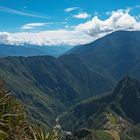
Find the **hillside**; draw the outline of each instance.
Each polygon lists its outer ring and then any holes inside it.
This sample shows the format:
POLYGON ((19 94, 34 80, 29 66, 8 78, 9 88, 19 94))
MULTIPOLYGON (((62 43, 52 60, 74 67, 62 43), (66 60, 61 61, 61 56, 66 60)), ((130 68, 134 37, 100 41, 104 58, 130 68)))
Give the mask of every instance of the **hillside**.
MULTIPOLYGON (((75 106, 75 108, 72 108, 71 113, 73 112, 73 116, 77 117, 76 123, 72 124, 75 128, 72 135, 65 135, 63 131, 58 130, 54 128, 54 130, 47 133, 43 129, 39 129, 36 123, 37 127, 28 122, 26 112, 25 114, 25 109, 15 97, 11 96, 11 91, 6 90, 2 81, 0 81, 0 105, 1 109, 0 120, 0 139, 7 140, 16 140, 14 139, 23 140, 25 139, 28 140, 34 139, 39 140, 45 140, 43 139, 55 140, 53 139, 59 140, 63 137, 66 140, 84 140, 82 139, 89 140, 93 140, 91 139, 98 140, 139 140, 140 133, 139 118, 139 110, 137 110, 137 114, 134 110, 140 102, 139 98, 140 92, 140 83, 137 81, 126 77, 120 82, 118 84, 113 93, 100 97, 87 100, 75 106), (97 113, 92 112, 89 107, 94 110, 95 109, 97 113), (121 107, 116 109, 115 105, 121 107), (128 102, 132 102, 132 104, 128 104, 128 102), (133 110, 135 112, 130 112, 133 110), (79 126, 77 125, 79 122, 79 126), (130 116, 133 115, 134 117, 130 116), (134 119, 137 118, 137 120, 134 119), (75 110, 76 107, 76 112, 75 110)), ((73 119, 69 113, 67 120, 63 123, 69 125, 68 119, 73 119)), ((63 119, 64 116, 60 118, 63 119)))
POLYGON ((116 136, 120 139, 123 140, 128 139, 135 140, 139 140, 140 132, 140 130, 138 124, 140 124, 140 113, 139 109, 140 105, 140 84, 138 81, 131 79, 128 76, 118 83, 118 84, 113 93, 100 97, 87 100, 78 104, 72 108, 67 112, 64 113, 60 118, 60 122, 64 129, 73 131, 73 137, 79 136, 86 137, 89 135, 91 135, 94 137, 96 131, 100 131, 102 132, 111 134, 112 136, 116 136), (85 136, 82 136, 82 130, 84 134, 85 132, 85 136))
POLYGON ((71 57, 65 60, 65 63, 63 58, 58 59, 48 56, 43 57, 39 57, 30 57, 26 58, 22 57, 9 57, 0 59, 0 76, 6 83, 8 87, 14 91, 13 94, 24 103, 26 103, 26 105, 29 110, 30 116, 38 120, 40 120, 44 123, 48 125, 56 118, 58 114, 65 110, 65 106, 69 106, 77 100, 81 98, 85 98, 103 91, 108 90, 112 87, 112 84, 105 78, 101 75, 99 75, 95 72, 89 69, 84 62, 78 58, 76 63, 75 58, 71 57), (72 65, 69 64, 71 60, 72 65), (86 85, 87 79, 89 81, 86 85), (85 91, 87 93, 85 96, 85 91), (102 89, 99 87, 102 86, 102 89), (80 72, 79 70, 80 67, 80 72), (96 76, 96 81, 95 79, 96 76))
POLYGON ((128 76, 129 75, 137 79, 140 79, 140 75, 138 71, 139 71, 140 67, 140 41, 139 35, 140 37, 140 32, 138 31, 117 31, 95 41, 89 44, 83 45, 76 47, 66 53, 69 54, 74 54, 79 56, 83 59, 87 61, 86 62, 93 66, 99 71, 103 72, 103 73, 107 72, 112 75, 115 79, 121 80, 124 76, 128 76))

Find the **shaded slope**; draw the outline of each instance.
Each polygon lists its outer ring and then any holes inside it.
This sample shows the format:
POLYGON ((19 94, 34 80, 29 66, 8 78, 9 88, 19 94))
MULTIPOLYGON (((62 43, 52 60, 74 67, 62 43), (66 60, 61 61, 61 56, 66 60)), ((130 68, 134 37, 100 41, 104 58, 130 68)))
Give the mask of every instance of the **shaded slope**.
MULTIPOLYGON (((94 98, 86 101, 77 105, 62 116, 61 122, 62 122, 62 125, 64 124, 64 128, 71 129, 76 129, 86 127, 94 129, 101 129, 106 123, 106 114, 108 119, 109 115, 110 117, 113 122, 117 122, 115 120, 117 119, 119 123, 119 118, 122 125, 124 121, 124 123, 128 129, 129 125, 130 124, 125 123, 125 120, 130 120, 134 122, 136 124, 140 123, 140 113, 139 109, 140 105, 140 84, 138 81, 131 79, 128 76, 121 81, 118 84, 113 93, 106 95, 102 97, 94 98), (63 123, 64 120, 69 120, 68 123, 65 127, 65 123, 63 123), (68 128, 67 126, 72 126, 68 128)), ((115 125, 114 129, 118 128, 115 125)))
POLYGON ((68 52, 66 53, 69 54, 75 54, 81 57, 87 61, 91 65, 97 68, 98 71, 103 71, 101 72, 108 71, 115 79, 119 79, 119 80, 123 77, 129 75, 134 77, 135 78, 140 79, 140 75, 138 71, 139 71, 140 67, 140 41, 139 35, 140 37, 140 32, 138 31, 117 31, 97 40, 92 43, 85 45, 79 46, 74 48, 68 52))
POLYGON ((0 76, 14 92, 14 93, 18 99, 25 103, 28 109, 28 113, 35 119, 40 121, 48 125, 54 121, 58 114, 65 110, 65 107, 71 106, 75 101, 84 98, 86 98, 101 92, 110 90, 114 84, 101 74, 92 69, 91 71, 84 61, 78 57, 74 56, 70 57, 65 56, 57 59, 53 57, 49 56, 40 56, 36 57, 8 57, 0 59, 0 76))

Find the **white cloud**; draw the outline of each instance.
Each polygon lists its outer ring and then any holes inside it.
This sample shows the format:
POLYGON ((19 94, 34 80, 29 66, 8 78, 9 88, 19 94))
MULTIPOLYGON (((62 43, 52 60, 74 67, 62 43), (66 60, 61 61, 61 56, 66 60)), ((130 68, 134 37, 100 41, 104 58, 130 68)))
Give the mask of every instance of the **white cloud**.
POLYGON ((70 7, 63 10, 68 13, 69 12, 71 12, 75 10, 79 9, 79 7, 70 7))
POLYGON ((105 14, 109 16, 113 15, 112 14, 117 12, 128 13, 133 10, 133 7, 128 7, 125 9, 120 9, 116 11, 107 11, 105 14))
POLYGON ((9 45, 9 40, 11 40, 10 35, 10 33, 6 32, 0 32, 0 43, 3 44, 8 43, 9 45))
POLYGON ((36 29, 40 27, 44 27, 49 26, 55 24, 53 25, 57 24, 57 25, 61 24, 65 24, 68 22, 48 22, 44 23, 29 23, 22 26, 21 29, 26 30, 36 29))
MULTIPOLYGON (((119 30, 126 30, 130 31, 135 30, 140 30, 140 22, 136 20, 136 17, 129 15, 129 11, 123 10, 120 10, 111 12, 110 17, 104 20, 99 19, 98 16, 93 17, 93 19, 86 22, 73 27, 65 26, 66 27, 65 29, 57 30, 52 30, 33 32, 24 32, 16 33, 0 32, 0 43, 9 44, 23 44, 42 45, 40 46, 46 45, 51 46, 72 45, 76 45, 85 44, 94 41, 94 40, 112 32, 119 30)), ((29 24, 29 26, 42 26, 39 24, 29 24)))
POLYGON ((34 28, 45 26, 49 24, 47 23, 29 23, 24 25, 20 28, 25 29, 36 29, 34 28))
POLYGON ((80 12, 82 13, 77 13, 79 14, 72 16, 79 19, 85 19, 91 16, 89 15, 85 12, 80 12))
POLYGON ((35 33, 24 32, 18 33, 11 33, 1 32, 0 35, 0 43, 11 44, 26 44, 37 45, 44 46, 42 45, 55 46, 66 45, 70 45, 74 46, 75 45, 84 44, 88 43, 92 41, 92 37, 89 37, 91 36, 85 34, 81 34, 81 32, 78 32, 74 30, 71 31, 67 30, 52 30, 48 31, 44 31, 35 33))
POLYGON ((101 35, 110 33, 114 31, 121 30, 140 30, 140 22, 137 21, 135 17, 131 16, 128 12, 128 11, 119 10, 117 11, 113 11, 111 14, 111 15, 108 19, 104 20, 99 19, 96 15, 92 20, 91 20, 85 23, 79 25, 75 27, 76 30, 85 32, 85 33, 90 35, 93 36, 101 36, 101 35))
POLYGON ((0 11, 6 13, 17 15, 25 16, 39 18, 47 18, 47 17, 36 14, 32 14, 31 12, 25 12, 18 10, 13 9, 6 7, 4 7, 0 6, 0 11))

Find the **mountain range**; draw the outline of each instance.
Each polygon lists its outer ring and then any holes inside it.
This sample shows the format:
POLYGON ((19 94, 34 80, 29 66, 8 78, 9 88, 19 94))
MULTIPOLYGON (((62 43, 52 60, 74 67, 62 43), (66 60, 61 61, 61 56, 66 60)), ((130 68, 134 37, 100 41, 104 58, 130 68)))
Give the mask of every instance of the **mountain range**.
POLYGON ((4 44, 0 44, 0 55, 1 57, 12 56, 26 56, 24 57, 31 56, 36 56, 49 55, 57 57, 61 55, 65 52, 72 48, 72 46, 43 46, 29 45, 25 44, 21 45, 12 45, 4 44))
MULTIPOLYGON (((62 126, 66 129, 77 131, 83 127, 88 127, 88 129, 100 129, 105 127, 95 122, 100 122, 100 117, 102 118, 104 112, 114 117, 120 119, 117 121, 125 122, 124 125, 131 126, 133 123, 139 123, 139 91, 139 83, 128 78, 123 77, 129 76, 140 81, 140 72, 139 74, 140 66, 140 31, 117 31, 95 41, 89 44, 77 46, 58 57, 48 56, 37 56, 23 57, 19 56, 9 57, 0 57, 0 77, 6 84, 8 88, 12 90, 14 95, 26 106, 29 118, 31 120, 37 123, 40 123, 46 127, 47 127, 54 123, 58 115, 63 116, 62 121, 62 126), (66 119, 65 114, 71 117, 68 121, 63 122, 66 119), (99 108, 98 112, 94 112, 94 108, 99 108), (133 92, 128 93, 127 87, 133 92), (117 85, 117 83, 123 78, 125 78, 117 85), (132 120, 127 122, 127 117, 132 120), (89 108, 86 103, 81 103, 82 102, 88 102, 89 108), (111 91, 117 86, 113 93, 111 91), (125 106, 130 102, 130 106, 125 106), (73 124, 73 119, 77 122, 73 124), (72 112, 66 110, 69 108, 72 112), (131 84, 135 84, 134 88, 131 84), (98 99, 94 99, 96 95, 98 99), (133 99, 131 104, 130 99, 133 99), (136 112, 133 112, 135 107, 136 112), (80 105, 76 104, 80 102, 80 105)), ((122 128, 122 126, 117 126, 122 128)))

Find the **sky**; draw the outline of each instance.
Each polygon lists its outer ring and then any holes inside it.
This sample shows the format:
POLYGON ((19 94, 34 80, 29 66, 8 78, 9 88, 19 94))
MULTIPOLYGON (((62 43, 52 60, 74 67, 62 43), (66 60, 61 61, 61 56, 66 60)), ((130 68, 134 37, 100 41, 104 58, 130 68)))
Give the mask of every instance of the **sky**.
POLYGON ((77 45, 84 44, 91 42, 98 38, 117 30, 140 30, 140 0, 0 0, 0 43, 11 44, 22 44, 26 43, 27 44, 37 45, 44 46, 42 45, 53 46, 71 45, 73 46, 77 45))

